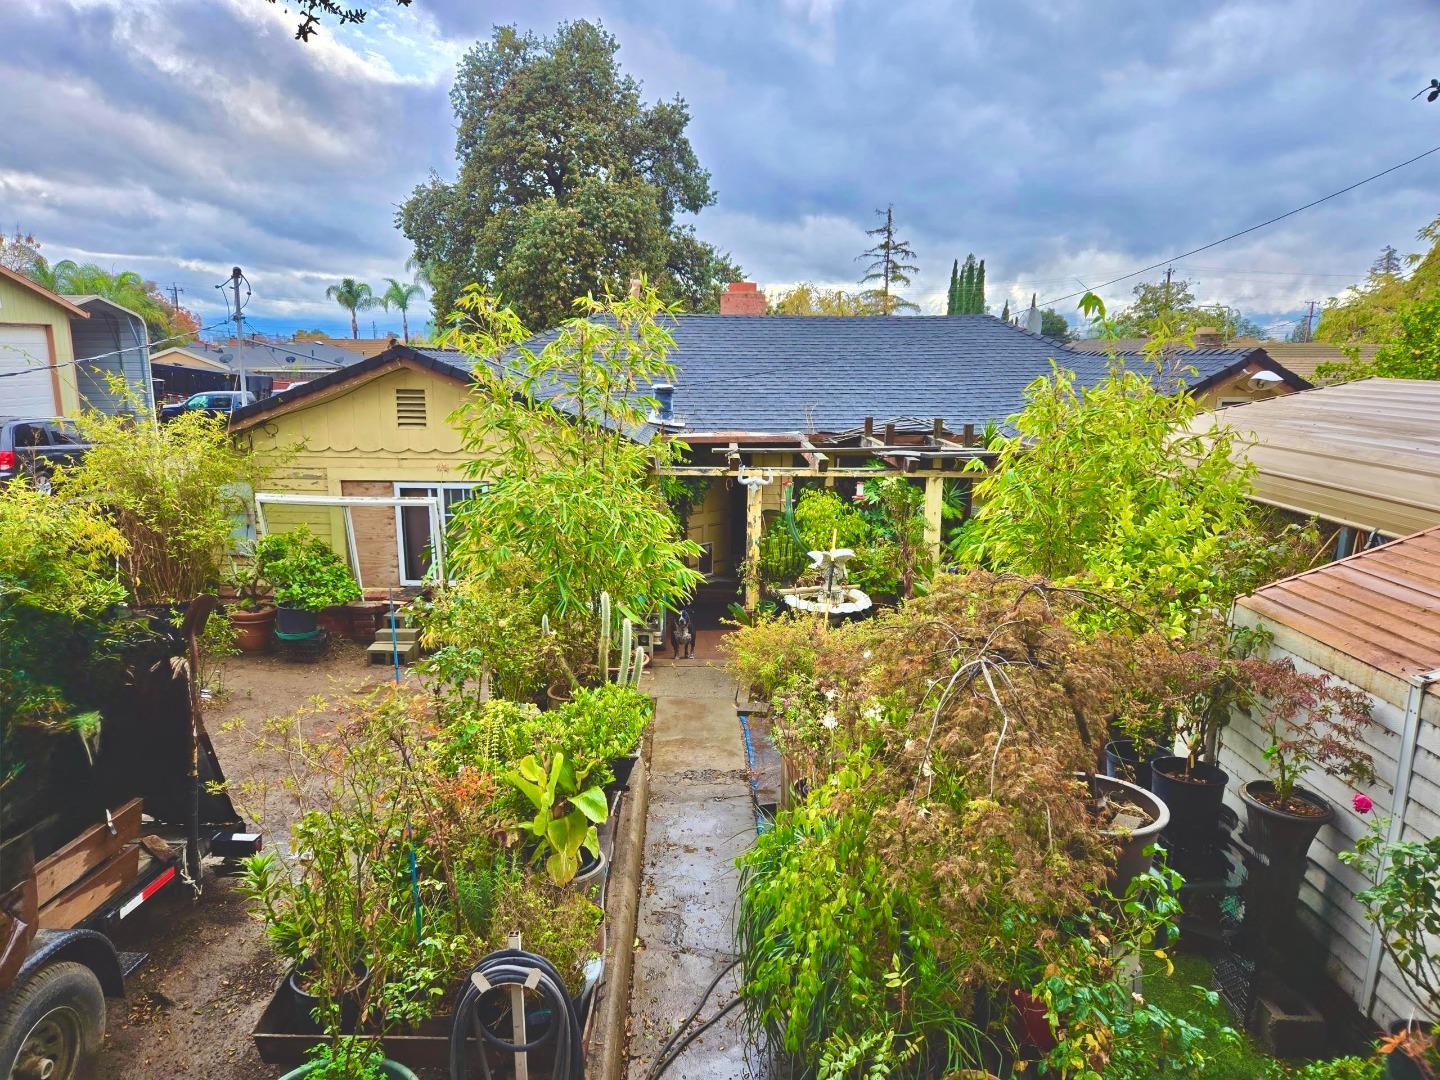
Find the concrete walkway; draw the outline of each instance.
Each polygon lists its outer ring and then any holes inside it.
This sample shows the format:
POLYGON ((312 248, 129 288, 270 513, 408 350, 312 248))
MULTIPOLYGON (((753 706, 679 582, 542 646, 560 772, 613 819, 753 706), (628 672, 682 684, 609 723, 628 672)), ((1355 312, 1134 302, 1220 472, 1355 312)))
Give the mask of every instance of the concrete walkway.
MULTIPOLYGON (((657 702, 645 851, 630 1018, 629 1080, 641 1080, 667 1038, 692 1011, 706 986, 734 955, 734 913, 738 875, 734 860, 755 840, 755 824, 742 741, 734 705, 734 683, 724 670, 703 661, 656 662, 653 678, 657 702)), ((665 1074, 665 1080, 735 1080, 748 1074, 738 1008, 690 1044, 682 1056, 665 1074)), ((732 972, 716 988, 696 1024, 705 1021, 734 997, 738 983, 732 972)))

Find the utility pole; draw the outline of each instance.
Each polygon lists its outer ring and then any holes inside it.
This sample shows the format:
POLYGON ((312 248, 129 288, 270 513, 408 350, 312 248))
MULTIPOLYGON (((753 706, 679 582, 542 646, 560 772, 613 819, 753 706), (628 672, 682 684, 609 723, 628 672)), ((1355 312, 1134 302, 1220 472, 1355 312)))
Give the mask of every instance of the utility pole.
POLYGON ((171 283, 168 287, 172 301, 172 306, 175 310, 179 309, 178 295, 186 290, 179 287, 177 283, 171 283))
POLYGON ((243 346, 243 322, 242 309, 239 290, 243 275, 241 268, 235 265, 232 269, 230 281, 233 295, 234 309, 234 317, 236 325, 236 352, 238 388, 242 392, 247 389, 245 374, 243 346))
POLYGON ((1312 340, 1312 326, 1315 306, 1317 301, 1312 299, 1307 301, 1308 309, 1305 320, 1304 341, 1309 342, 1312 340))
POLYGON ((1168 312, 1170 306, 1171 285, 1173 268, 1167 268, 1165 273, 1164 294, 1165 308, 1168 312))

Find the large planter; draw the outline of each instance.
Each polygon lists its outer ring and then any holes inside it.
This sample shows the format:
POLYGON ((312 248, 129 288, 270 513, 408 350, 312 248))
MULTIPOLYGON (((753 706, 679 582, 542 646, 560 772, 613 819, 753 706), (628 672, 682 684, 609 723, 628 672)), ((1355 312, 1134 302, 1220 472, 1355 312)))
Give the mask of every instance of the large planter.
POLYGON ((1200 762, 1188 768, 1188 758, 1169 755, 1152 758, 1151 791, 1165 803, 1170 813, 1168 833, 1184 844, 1212 839, 1217 831, 1224 792, 1229 780, 1228 774, 1213 764, 1200 762))
POLYGON ((611 759, 609 765, 614 776, 614 780, 606 786, 607 794, 628 789, 629 780, 638 759, 638 751, 627 756, 611 759))
POLYGON ((1118 738, 1106 743, 1104 747, 1104 764, 1106 776, 1128 781, 1148 791, 1151 786, 1151 762, 1161 753, 1148 747, 1138 751, 1132 738, 1118 738))
POLYGON ((1270 803, 1275 788, 1270 780, 1252 780, 1241 785, 1239 793, 1248 813, 1246 832, 1253 849, 1264 858, 1266 866, 1257 867, 1252 875, 1247 903, 1247 927, 1252 934, 1266 934, 1271 931, 1283 932, 1293 918, 1308 859, 1308 851, 1319 830, 1335 818, 1334 808, 1322 796, 1296 786, 1291 797, 1301 805, 1283 809, 1270 803))
POLYGON ((254 611, 233 608, 228 611, 228 618, 237 631, 236 645, 242 652, 259 653, 268 651, 272 643, 277 609, 271 604, 254 611))
MULTIPOLYGON (((319 998, 309 992, 303 985, 304 965, 296 965, 286 978, 286 987, 291 997, 292 1019, 295 1030, 305 1033, 319 1033, 323 1030, 314 1017, 314 1011, 320 1004, 319 998)), ((357 980, 354 989, 343 996, 340 1002, 340 1028, 343 1033, 353 1032, 358 1024, 360 1008, 360 993, 371 975, 367 965, 361 964, 356 969, 357 980)))
POLYGON ((1132 880, 1150 869, 1153 857, 1147 850, 1158 841, 1161 833, 1170 824, 1171 814, 1165 802, 1152 792, 1121 778, 1094 775, 1091 779, 1095 790, 1110 801, 1127 804, 1134 809, 1136 815, 1149 823, 1132 827, 1119 826, 1106 831, 1119 842, 1116 865, 1108 884, 1113 895, 1124 896, 1132 880))
MULTIPOLYGON (((380 1067, 383 1074, 388 1080, 419 1080, 418 1075, 405 1066, 394 1061, 387 1059, 382 1062, 380 1067)), ((301 1080, 318 1072, 321 1063, 313 1062, 286 1073, 279 1080, 301 1080)))
POLYGON ((313 634, 318 627, 318 612, 281 606, 276 611, 275 632, 294 637, 313 634))
POLYGON ((598 856, 592 856, 589 851, 582 848, 580 855, 580 867, 575 877, 567 885, 598 902, 609 872, 609 863, 602 850, 598 856))

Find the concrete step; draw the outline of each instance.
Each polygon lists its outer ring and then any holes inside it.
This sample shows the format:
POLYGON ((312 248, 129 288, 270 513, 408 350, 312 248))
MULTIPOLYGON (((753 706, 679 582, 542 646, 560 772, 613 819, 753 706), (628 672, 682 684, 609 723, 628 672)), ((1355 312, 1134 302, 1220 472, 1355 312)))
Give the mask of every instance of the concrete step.
POLYGON ((400 663, 409 664, 418 659, 420 650, 418 641, 399 641, 397 646, 393 650, 391 643, 387 640, 376 642, 368 647, 367 654, 372 664, 389 664, 393 662, 394 653, 398 651, 400 663))
MULTIPOLYGON (((402 644, 419 641, 419 630, 402 626, 394 629, 394 639, 402 644)), ((392 639, 392 631, 390 627, 386 626, 376 630, 374 641, 378 643, 389 643, 392 639)))

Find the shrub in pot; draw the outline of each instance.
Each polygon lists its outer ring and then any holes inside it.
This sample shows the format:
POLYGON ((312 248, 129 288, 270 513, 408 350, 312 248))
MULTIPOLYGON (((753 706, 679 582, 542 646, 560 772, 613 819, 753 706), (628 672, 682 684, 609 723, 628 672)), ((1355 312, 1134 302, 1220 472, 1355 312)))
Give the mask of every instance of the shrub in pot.
POLYGON ((536 750, 543 752, 553 750, 565 752, 581 772, 623 788, 634 765, 640 741, 654 714, 654 701, 630 685, 608 684, 594 689, 584 688, 576 690, 570 700, 549 715, 548 722, 536 732, 536 750))
POLYGON ((581 849, 589 853, 593 864, 602 858, 596 826, 608 819, 608 806, 602 786, 585 786, 588 774, 577 770, 562 752, 543 761, 533 755, 525 756, 503 778, 524 796, 536 812, 529 821, 517 823, 516 831, 534 844, 533 862, 544 858, 547 871, 556 884, 565 884, 576 878, 582 867, 581 849))
POLYGON ((297 635, 311 633, 316 629, 319 613, 326 608, 340 606, 361 598, 361 590, 343 559, 325 542, 303 527, 284 533, 267 535, 256 543, 256 554, 263 562, 265 573, 273 588, 278 608, 276 630, 282 634, 297 635))
POLYGON ((227 616, 237 632, 234 645, 243 652, 255 653, 268 651, 271 646, 277 608, 263 598, 269 590, 269 584, 265 577, 263 558, 253 545, 244 562, 232 561, 230 583, 236 594, 236 602, 228 609, 227 616))
POLYGON ((1373 764, 1363 738, 1371 722, 1369 699, 1360 691, 1343 685, 1322 674, 1300 673, 1286 660, 1248 665, 1247 702, 1267 742, 1263 755, 1268 778, 1248 781, 1239 789, 1247 814, 1247 837, 1266 862, 1252 876, 1247 913, 1250 934, 1261 935, 1287 927, 1294 913, 1309 848, 1320 828, 1334 819, 1334 809, 1324 797, 1299 785, 1307 772, 1316 771, 1354 783, 1374 780, 1373 764))

